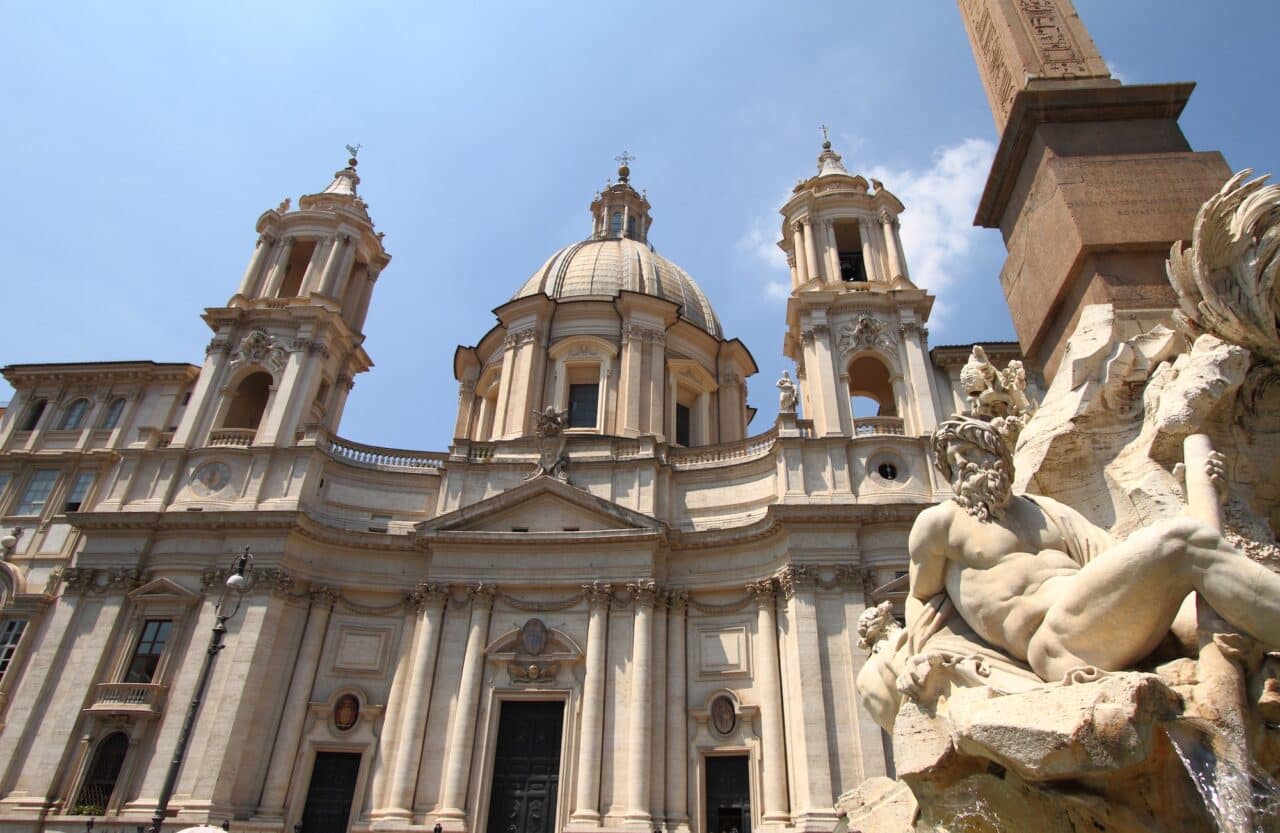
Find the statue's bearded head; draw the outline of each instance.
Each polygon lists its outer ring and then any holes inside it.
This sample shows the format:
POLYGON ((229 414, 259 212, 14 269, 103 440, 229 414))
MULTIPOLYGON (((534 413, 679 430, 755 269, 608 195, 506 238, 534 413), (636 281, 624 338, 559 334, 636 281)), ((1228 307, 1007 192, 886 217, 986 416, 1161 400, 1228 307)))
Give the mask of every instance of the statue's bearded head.
POLYGON ((883 601, 877 606, 868 608, 860 615, 857 625, 857 631, 859 639, 859 646, 865 649, 869 649, 882 639, 888 638, 892 631, 900 627, 893 615, 893 606, 891 601, 883 601))
POLYGON ((939 424, 933 433, 932 444, 936 465, 952 486, 956 500, 967 512, 983 521, 1003 518, 1005 509, 1012 499, 1012 485, 1013 469, 1012 458, 1005 440, 991 424, 982 420, 965 417, 953 417, 939 424))

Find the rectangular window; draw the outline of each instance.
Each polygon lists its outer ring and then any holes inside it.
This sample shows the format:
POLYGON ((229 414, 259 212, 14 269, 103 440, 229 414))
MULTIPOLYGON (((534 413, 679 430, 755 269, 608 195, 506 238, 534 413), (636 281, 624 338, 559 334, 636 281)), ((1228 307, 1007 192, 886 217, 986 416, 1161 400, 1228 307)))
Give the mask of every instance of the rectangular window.
POLYGON ((12 619, 0 624, 0 681, 4 678, 6 671, 11 665, 27 623, 25 620, 12 619))
POLYGON ((171 620, 146 620, 125 674, 124 683, 149 683, 153 680, 171 630, 171 620))
POLYGON ((599 386, 597 382, 590 384, 569 384, 569 428, 595 428, 597 421, 599 386))
POLYGON ((65 499, 63 511, 68 512, 79 511, 94 480, 95 473, 90 470, 78 473, 65 499))
POLYGON ((678 404, 676 406, 676 422, 675 431, 677 444, 687 447, 691 446, 691 414, 689 406, 678 404))
POLYGON ((57 482, 59 471, 51 469, 36 470, 28 482, 26 489, 14 512, 17 515, 41 515, 49 496, 57 482))

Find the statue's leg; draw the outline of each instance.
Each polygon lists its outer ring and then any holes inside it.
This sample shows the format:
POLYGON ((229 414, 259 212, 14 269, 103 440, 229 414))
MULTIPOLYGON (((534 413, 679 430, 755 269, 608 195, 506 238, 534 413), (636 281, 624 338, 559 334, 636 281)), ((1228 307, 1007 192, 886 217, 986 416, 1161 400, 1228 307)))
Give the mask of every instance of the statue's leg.
POLYGON ((1177 518, 1140 531, 1122 543, 1102 553, 1076 573, 1051 580, 1053 597, 1044 621, 1027 648, 1030 665, 1046 680, 1053 680, 1077 665, 1092 665, 1108 670, 1120 670, 1147 655, 1166 634, 1185 596, 1193 590, 1201 592, 1212 607, 1235 626, 1267 643, 1280 639, 1280 576, 1233 549, 1212 529, 1190 518, 1177 518))

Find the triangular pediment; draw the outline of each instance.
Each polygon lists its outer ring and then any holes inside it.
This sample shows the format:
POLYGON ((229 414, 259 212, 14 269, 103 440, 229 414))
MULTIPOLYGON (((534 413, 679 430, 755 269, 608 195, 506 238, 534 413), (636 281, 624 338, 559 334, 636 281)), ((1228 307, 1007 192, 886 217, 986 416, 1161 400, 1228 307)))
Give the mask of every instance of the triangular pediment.
POLYGON ((633 530, 638 531, 663 529, 663 525, 655 519, 591 494, 551 477, 541 476, 495 496, 419 524, 418 529, 422 533, 457 532, 517 532, 540 533, 633 530))
POLYGON ((149 601, 177 601, 189 603, 198 599, 200 595, 183 587, 170 579, 161 577, 152 580, 134 589, 128 594, 130 598, 136 601, 142 600, 149 601))

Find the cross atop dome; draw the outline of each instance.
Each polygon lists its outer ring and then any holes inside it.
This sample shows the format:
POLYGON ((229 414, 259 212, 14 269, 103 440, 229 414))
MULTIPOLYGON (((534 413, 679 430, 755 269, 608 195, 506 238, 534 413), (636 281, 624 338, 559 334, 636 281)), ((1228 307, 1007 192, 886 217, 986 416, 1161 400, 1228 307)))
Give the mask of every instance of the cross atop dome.
POLYGON ((619 162, 618 175, 620 183, 628 183, 630 173, 629 162, 635 160, 635 156, 624 150, 619 156, 615 157, 615 161, 619 162))

